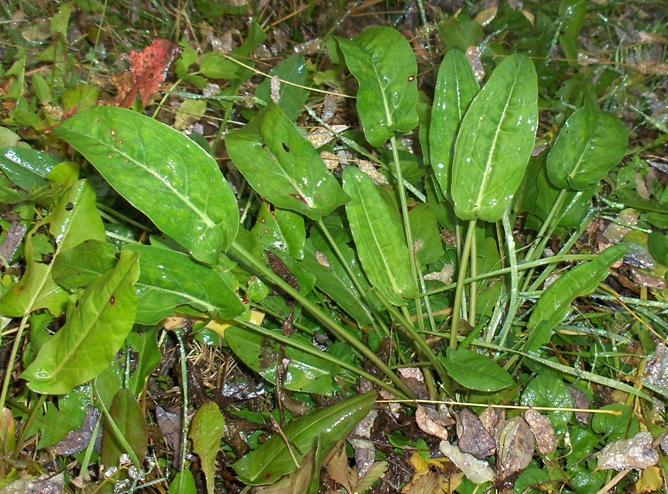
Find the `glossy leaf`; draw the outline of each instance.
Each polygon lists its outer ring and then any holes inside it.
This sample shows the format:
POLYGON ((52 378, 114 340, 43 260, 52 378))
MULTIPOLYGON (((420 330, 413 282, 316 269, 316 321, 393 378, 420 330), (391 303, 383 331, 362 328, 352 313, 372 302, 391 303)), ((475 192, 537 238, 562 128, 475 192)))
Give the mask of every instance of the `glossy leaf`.
POLYGON ((76 246, 63 252, 54 262, 53 271, 53 278, 60 285, 71 290, 86 286, 102 274, 112 269, 116 261, 116 248, 111 244, 95 240, 88 240, 76 246))
POLYGON ((301 213, 314 220, 318 220, 346 202, 346 197, 335 178, 330 174, 318 153, 306 138, 302 136, 294 124, 276 104, 270 103, 254 119, 241 129, 230 133, 226 139, 227 150, 234 163, 254 190, 264 198, 276 206, 301 213))
POLYGON ((157 343, 157 337, 158 327, 153 327, 141 333, 134 331, 129 334, 127 340, 128 345, 137 355, 133 372, 130 377, 128 387, 133 394, 138 396, 142 393, 151 374, 161 362, 162 356, 157 343))
MULTIPOLYGON (((356 289, 351 279, 336 255, 321 236, 312 234, 311 238, 305 243, 305 255, 302 263, 306 269, 316 277, 316 287, 326 294, 347 313, 351 316, 362 326, 372 325, 372 317, 368 310, 361 301, 362 297, 356 289)), ((359 264, 353 250, 346 245, 342 245, 338 248, 344 253, 349 265, 353 265, 359 273, 359 264)), ((364 275, 360 272, 361 279, 364 275)), ((368 286, 370 292, 372 287, 368 286)), ((364 278, 364 283, 368 284, 364 278)))
POLYGON ((595 185, 616 165, 623 159, 627 148, 628 140, 627 131, 622 121, 616 116, 586 106, 574 112, 567 120, 560 132, 547 158, 547 169, 550 180, 555 186, 564 189, 568 188, 582 190, 595 185))
POLYGON ((576 298, 593 293, 599 285, 608 275, 608 268, 626 254, 627 246, 620 244, 607 249, 595 259, 581 264, 571 269, 552 284, 547 289, 540 298, 533 311, 527 325, 530 333, 526 348, 527 351, 534 352, 538 351, 540 347, 548 342, 551 336, 551 332, 566 316, 571 308, 571 304, 576 298))
POLYGON ((28 148, 16 147, 11 147, 0 150, 0 168, 13 183, 25 190, 29 191, 41 186, 47 186, 47 178, 52 169, 61 161, 58 158, 49 154, 28 148))
POLYGON ((230 319, 242 313, 244 308, 240 300, 230 287, 231 281, 225 279, 213 270, 194 262, 186 254, 159 247, 129 244, 123 249, 139 254, 140 275, 136 286, 140 304, 137 313, 137 323, 150 325, 157 323, 165 317, 176 314, 179 306, 187 305, 212 315, 216 314, 223 319, 230 319))
POLYGON ((353 40, 337 38, 349 70, 359 83, 356 104, 358 115, 367 140, 373 147, 380 147, 396 132, 408 132, 418 125, 418 119, 416 107, 418 98, 417 83, 417 66, 414 54, 407 39, 393 28, 376 26, 366 29, 363 33, 353 40))
POLYGON ((513 385, 514 381, 509 373, 488 357, 469 350, 460 349, 453 352, 449 352, 443 362, 449 375, 459 384, 468 389, 472 389, 477 391, 492 392, 500 390, 513 385))
POLYGON ((395 305, 402 305, 406 302, 402 299, 417 297, 417 289, 411 273, 409 253, 403 232, 397 217, 384 200, 377 187, 365 173, 354 167, 347 167, 343 174, 343 189, 352 199, 346 206, 346 212, 361 264, 373 287, 395 305))
POLYGON ((53 315, 59 315, 64 309, 67 299, 67 293, 54 282, 52 270, 61 253, 89 239, 105 242, 106 238, 102 221, 96 207, 96 200, 94 191, 87 181, 83 180, 78 182, 63 195, 52 212, 44 221, 49 227, 49 233, 55 240, 57 246, 50 263, 45 262, 35 251, 33 241, 35 232, 31 232, 26 239, 24 246, 24 253, 26 261, 26 270, 23 278, 8 291, 0 302, 0 315, 20 317, 40 308, 47 308, 53 315))
POLYGON ((233 191, 220 172, 214 159, 202 148, 184 135, 154 119, 129 110, 108 106, 101 106, 79 114, 67 120, 54 132, 70 144, 90 161, 111 186, 134 206, 148 216, 158 228, 192 253, 195 258, 205 263, 218 264, 222 251, 227 248, 236 236, 239 219, 236 201, 233 191))
POLYGON ((225 419, 218 406, 214 401, 207 402, 198 409, 192 421, 191 425, 190 436, 193 442, 193 452, 199 456, 202 469, 206 476, 207 492, 211 494, 215 493, 214 485, 216 469, 215 463, 217 454, 220 449, 220 444, 225 432, 225 419))
POLYGON ((268 252, 277 256, 297 282, 299 291, 306 294, 311 291, 315 282, 313 274, 305 270, 295 259, 300 253, 303 258, 303 245, 305 233, 303 218, 295 213, 286 211, 276 211, 272 212, 266 203, 261 203, 256 222, 251 231, 254 242, 251 252, 257 257, 268 261, 268 252))
MULTIPOLYGON (((140 405, 128 389, 121 388, 114 397, 109 413, 116 426, 140 461, 144 458, 147 450, 148 440, 148 432, 140 405)), ((120 457, 125 451, 111 427, 107 424, 104 429, 104 433, 102 441, 101 460, 103 465, 109 467, 118 465, 120 457)))
POLYGON ((537 100, 537 81, 535 69, 530 59, 523 55, 516 54, 508 57, 498 65, 485 85, 472 102, 461 124, 455 145, 451 190, 457 216, 464 220, 481 219, 494 222, 500 219, 520 184, 533 148, 538 119, 537 100))
MULTIPOLYGON (((284 435, 290 443, 297 460, 301 461, 316 445, 318 440, 324 456, 361 421, 373 407, 376 397, 376 393, 365 393, 312 413, 307 416, 297 419, 282 428, 284 435)), ((248 454, 231 466, 243 482, 253 485, 269 484, 294 471, 296 467, 283 439, 280 434, 275 434, 257 449, 248 454)))
MULTIPOLYGON (((303 105, 305 104, 309 94, 307 90, 281 82, 280 87, 278 104, 289 119, 295 120, 303 110, 303 105)), ((272 69, 268 74, 279 77, 282 81, 286 81, 301 85, 305 85, 307 80, 307 72, 305 60, 303 54, 297 54, 289 57, 272 69)), ((271 101, 270 79, 266 79, 257 87, 255 95, 266 102, 271 101)))
POLYGON ((409 211, 409 217, 417 259, 422 267, 438 260, 444 253, 443 246, 436 218, 430 207, 425 204, 418 204, 409 211))
MULTIPOLYGON (((340 367, 288 345, 283 348, 284 355, 289 361, 286 366, 279 360, 280 346, 273 341, 244 328, 238 327, 232 327, 225 330, 225 340, 237 357, 247 366, 259 374, 270 383, 275 384, 277 380, 277 370, 283 371, 281 383, 283 387, 293 391, 328 395, 333 394, 333 376, 340 372, 340 367)), ((291 335, 292 339, 299 340, 306 346, 311 346, 310 342, 298 335, 291 335)))
MULTIPOLYGON (((533 406, 565 408, 573 408, 573 400, 566 385, 558 374, 548 370, 544 370, 531 380, 527 385, 521 397, 521 404, 525 406, 533 406)), ((551 423, 558 433, 562 434, 566 431, 566 427, 571 418, 573 412, 569 411, 556 411, 547 413, 551 423)))
POLYGON ((82 295, 75 309, 70 313, 64 326, 46 343, 42 346, 36 358, 23 373, 22 377, 29 381, 28 385, 34 392, 46 394, 63 394, 95 377, 110 365, 116 353, 121 347, 133 325, 137 308, 137 297, 134 286, 139 274, 139 264, 136 254, 123 252, 115 268, 89 285, 82 295))
POLYGON ((433 102, 429 135, 430 158, 435 177, 445 197, 450 197, 450 185, 455 141, 459 127, 472 100, 479 90, 479 84, 464 53, 458 50, 450 50, 446 54, 439 68, 433 102))

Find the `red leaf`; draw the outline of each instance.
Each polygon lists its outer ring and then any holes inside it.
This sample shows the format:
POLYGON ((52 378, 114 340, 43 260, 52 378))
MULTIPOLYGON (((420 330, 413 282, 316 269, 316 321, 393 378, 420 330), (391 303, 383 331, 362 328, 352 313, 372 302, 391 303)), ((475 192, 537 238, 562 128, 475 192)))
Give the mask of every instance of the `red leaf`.
POLYGON ((130 61, 130 70, 125 73, 112 77, 112 81, 117 88, 117 94, 113 104, 117 106, 126 107, 131 107, 139 93, 143 104, 145 107, 154 95, 159 92, 161 85, 165 80, 169 66, 180 51, 177 45, 165 39, 156 39, 150 46, 141 51, 132 51, 124 56, 130 61))

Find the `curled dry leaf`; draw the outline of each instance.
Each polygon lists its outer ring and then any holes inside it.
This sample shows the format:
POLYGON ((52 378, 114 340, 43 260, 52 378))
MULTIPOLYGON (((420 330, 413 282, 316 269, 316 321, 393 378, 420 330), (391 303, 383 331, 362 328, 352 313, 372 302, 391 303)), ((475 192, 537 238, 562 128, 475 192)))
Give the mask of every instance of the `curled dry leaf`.
POLYGON ((629 440, 620 440, 607 445, 598 455, 598 469, 603 470, 613 470, 620 471, 634 468, 642 470, 656 464, 659 458, 658 452, 652 447, 652 435, 648 432, 641 432, 629 440))
POLYGON ((369 176, 375 184, 380 185, 386 185, 389 183, 386 176, 376 169, 375 163, 365 160, 359 160, 358 165, 359 169, 369 176))
POLYGON ((324 151, 319 154, 321 158, 325 164, 328 170, 332 171, 336 170, 339 166, 339 159, 336 154, 332 153, 328 151, 324 151))
POLYGON ((342 133, 350 127, 346 125, 333 125, 328 128, 324 127, 317 127, 307 135, 307 140, 317 149, 332 141, 336 136, 336 134, 342 133))
POLYGON ((357 468, 359 472, 359 476, 365 475, 374 463, 375 459, 375 448, 372 442, 368 440, 371 434, 371 430, 378 415, 377 410, 371 410, 363 420, 358 423, 352 432, 349 440, 355 452, 355 457, 357 468))
POLYGON ((555 450, 557 445, 555 432, 549 419, 533 409, 529 409, 524 414, 524 418, 532 431, 538 451, 543 455, 547 455, 551 453, 555 450))
POLYGON ((521 471, 527 467, 531 461, 534 450, 534 437, 528 425, 524 419, 520 417, 516 417, 507 422, 501 433, 499 444, 499 450, 497 464, 500 480, 504 480, 515 473, 521 471))
POLYGON ((661 448, 666 455, 668 455, 668 433, 664 433, 661 437, 660 441, 659 443, 661 448))
POLYGON ((170 65, 180 51, 179 47, 168 40, 158 38, 148 47, 141 51, 132 51, 124 57, 130 61, 130 70, 122 74, 112 77, 112 81, 117 87, 117 95, 112 104, 116 106, 128 108, 133 105, 138 94, 140 95, 143 106, 148 105, 152 97, 160 90, 160 86, 164 82, 170 65))
MULTIPOLYGON (((335 448, 325 461, 325 468, 330 477, 342 486, 350 494, 361 494, 367 491, 373 484, 377 480, 382 477, 387 469, 387 462, 380 462, 372 463, 365 473, 358 472, 358 469, 349 467, 347 457, 345 451, 345 445, 342 440, 335 448)), ((306 492, 306 489, 298 492, 306 492)))
POLYGON ((666 345, 663 343, 659 343, 656 348, 654 356, 645 368, 644 381, 655 387, 664 391, 664 393, 668 393, 668 353, 666 345))
POLYGON ((415 366, 410 368, 402 368, 398 370, 398 372, 405 383, 419 399, 427 399, 429 395, 426 386, 424 376, 421 370, 415 366))
POLYGON ((486 482, 494 481, 494 472, 486 461, 480 460, 469 454, 463 453, 460 449, 446 441, 441 441, 439 448, 442 453, 455 464, 470 481, 475 484, 480 484, 486 482))
POLYGON ((448 433, 446 427, 453 425, 454 423, 448 412, 446 407, 440 408, 437 410, 431 407, 419 405, 415 415, 416 423, 421 430, 426 433, 447 441, 448 437, 448 433))
POLYGON ((493 454, 496 448, 496 443, 494 439, 482 424, 479 418, 472 412, 468 409, 463 409, 457 416, 457 428, 458 444, 459 448, 462 452, 471 454, 477 458, 482 459, 493 454))
POLYGON ((299 468, 292 473, 284 477, 272 485, 257 487, 253 490, 253 494, 302 494, 308 491, 315 473, 315 460, 317 453, 317 448, 313 448, 304 458, 299 468))
POLYGON ((505 410, 498 408, 487 407, 478 417, 483 426, 496 441, 497 449, 501 432, 506 423, 505 410))
MULTIPOLYGON (((590 408, 591 405, 589 400, 585 394, 580 390, 570 385, 568 388, 569 393, 571 396, 575 408, 586 409, 590 408)), ((575 412, 575 416, 577 421, 587 426, 591 420, 591 414, 584 412, 575 412)))
POLYGON ((161 407, 157 405, 155 412, 157 424, 163 436, 168 447, 175 452, 180 451, 181 439, 181 414, 165 410, 161 407))
POLYGON ((444 284, 449 284, 452 282, 452 278, 454 270, 454 266, 451 264, 445 264, 441 270, 437 272, 428 273, 424 275, 424 280, 439 281, 444 284))
POLYGON ((54 447, 54 453, 57 455, 75 455, 87 448, 91 439, 93 430, 100 416, 100 410, 90 407, 88 411, 83 423, 79 429, 69 432, 65 438, 54 447))

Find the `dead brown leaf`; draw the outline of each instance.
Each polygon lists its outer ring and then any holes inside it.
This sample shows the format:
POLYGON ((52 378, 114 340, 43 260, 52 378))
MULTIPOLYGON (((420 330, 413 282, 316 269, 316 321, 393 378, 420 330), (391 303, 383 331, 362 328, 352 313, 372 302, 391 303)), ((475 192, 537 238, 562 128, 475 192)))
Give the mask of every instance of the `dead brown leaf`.
POLYGON ((500 480, 504 480, 515 473, 521 471, 528 466, 531 461, 534 450, 534 437, 528 425, 524 419, 520 417, 516 417, 507 422, 501 433, 497 463, 497 467, 500 480))
POLYGON ((170 65, 180 51, 179 47, 168 40, 159 38, 154 40, 152 44, 141 51, 132 51, 124 56, 130 63, 130 70, 124 73, 113 76, 111 80, 117 89, 117 94, 112 103, 113 105, 128 108, 132 106, 139 94, 144 106, 148 105, 151 99, 159 90, 166 77, 170 65))
POLYGON ((493 454, 496 448, 496 443, 494 439, 483 425, 477 415, 476 415, 468 409, 463 409, 457 416, 457 428, 458 444, 459 448, 462 452, 471 454, 477 458, 482 459, 493 454))
POLYGON ((448 439, 448 433, 446 427, 453 425, 454 421, 450 416, 446 408, 437 410, 432 407, 426 406, 418 405, 415 416, 416 422, 419 428, 426 433, 447 441, 448 439))
POLYGON ((557 443, 556 439, 556 435, 551 423, 548 418, 542 415, 534 409, 529 409, 524 414, 524 418, 531 430, 534 436, 535 442, 539 452, 543 455, 547 455, 553 452, 556 448, 557 443))
POLYGON ((620 471, 632 468, 641 470, 657 464, 659 457, 658 452, 653 448, 652 441, 652 435, 648 432, 641 432, 629 440, 619 440, 608 445, 598 453, 598 469, 603 470, 613 470, 620 471))

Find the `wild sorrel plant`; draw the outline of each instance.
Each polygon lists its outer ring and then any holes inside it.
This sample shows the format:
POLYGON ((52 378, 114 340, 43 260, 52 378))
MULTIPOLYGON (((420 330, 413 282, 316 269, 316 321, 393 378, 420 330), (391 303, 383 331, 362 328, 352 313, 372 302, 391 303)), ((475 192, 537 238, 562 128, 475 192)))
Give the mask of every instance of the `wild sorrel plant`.
MULTIPOLYGON (((532 158, 539 120, 537 75, 532 59, 522 54, 499 56, 482 89, 463 52, 448 50, 439 68, 432 106, 420 100, 416 58, 406 38, 390 27, 371 27, 352 40, 337 37, 335 50, 357 82, 356 111, 364 137, 331 133, 379 166, 373 173, 352 163, 333 173, 295 122, 308 93, 289 93, 284 85, 275 99, 268 88, 258 89, 254 103, 258 108, 241 128, 219 135, 245 188, 234 189, 209 150, 172 128, 136 111, 109 106, 94 107, 65 120, 53 133, 81 155, 116 193, 150 220, 151 226, 129 220, 145 231, 140 240, 106 232, 92 182, 95 172, 65 162, 47 170, 54 202, 49 214, 35 224, 24 241, 25 272, 0 301, 0 314, 20 319, 8 370, 14 367, 26 328, 38 310, 66 318, 58 333, 33 345, 21 377, 33 393, 64 396, 89 381, 95 386, 124 345, 156 345, 142 338, 168 317, 179 315, 217 329, 238 358, 272 385, 298 392, 347 396, 360 377, 397 398, 416 398, 416 393, 396 371, 403 366, 421 367, 430 399, 502 391, 517 385, 519 362, 555 369, 644 398, 648 395, 635 387, 550 360, 543 351, 576 298, 593 293, 627 248, 615 246, 598 255, 567 255, 589 220, 581 206, 590 200, 599 181, 626 155, 627 133, 620 119, 597 108, 593 98, 571 114, 547 152, 532 158), (544 220, 525 251, 518 251, 513 231, 519 214, 530 212, 544 220), (452 264, 441 243, 439 224, 456 232, 456 284, 433 275, 452 264), (575 217, 576 227, 558 255, 544 257, 546 243, 566 219, 575 217), (530 309, 518 312, 559 263, 583 261, 542 292, 530 309), (420 152, 402 142, 419 127, 420 152), (46 237, 55 247, 46 263, 39 248, 46 237), (277 345, 288 364, 264 358, 277 345), (313 340, 326 341, 326 350, 313 346, 313 340), (154 328, 139 334, 138 325, 154 328)), ((234 465, 240 479, 249 484, 269 484, 292 472, 316 446, 315 465, 371 410, 376 395, 369 392, 298 419, 234 465)), ((104 414, 120 445, 102 452, 112 464, 124 449, 138 467, 145 453, 114 420, 114 409, 138 411, 136 400, 152 367, 139 365, 129 378, 131 392, 119 392, 104 414)), ((221 61, 212 59, 201 70, 212 72, 225 61, 224 70, 250 70, 244 63, 227 54, 221 61)), ((12 373, 7 371, 0 398, 0 411, 5 406, 12 373)), ((284 62, 298 73, 299 57, 284 62)))

